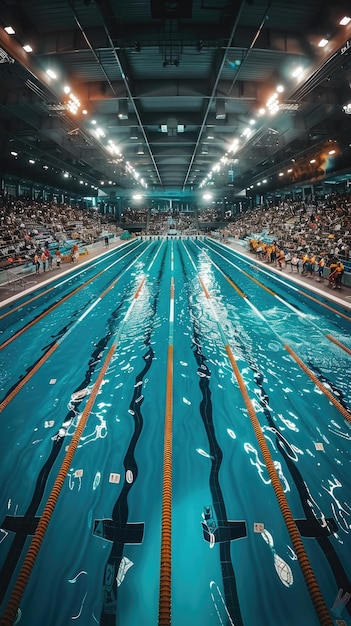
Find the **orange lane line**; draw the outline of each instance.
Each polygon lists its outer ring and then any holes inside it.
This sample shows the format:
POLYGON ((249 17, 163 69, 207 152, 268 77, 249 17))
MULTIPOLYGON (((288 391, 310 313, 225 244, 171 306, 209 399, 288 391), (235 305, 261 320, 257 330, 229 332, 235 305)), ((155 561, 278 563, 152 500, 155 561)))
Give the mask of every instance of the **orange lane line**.
POLYGON ((233 354, 228 343, 225 348, 230 361, 240 389, 259 445, 271 480, 272 485, 296 554, 313 604, 320 622, 321 626, 334 626, 330 617, 329 612, 322 595, 317 581, 306 552, 299 532, 291 511, 271 455, 253 405, 250 399, 243 379, 233 354))
POLYGON ((141 290, 145 282, 146 277, 142 277, 144 278, 142 279, 140 285, 138 287, 136 292, 134 296, 134 299, 137 299, 139 296, 141 290))
MULTIPOLYGON (((332 307, 324 303, 310 295, 300 290, 297 290, 297 292, 304 296, 305 296, 320 305, 345 319, 350 322, 351 320, 350 316, 348 316, 338 311, 332 307)), ((340 303, 340 306, 342 306, 342 303, 340 303)))
POLYGON ((351 414, 346 410, 329 390, 325 386, 304 363, 292 349, 289 345, 285 344, 284 347, 298 364, 301 368, 310 378, 319 389, 326 395, 329 400, 337 409, 350 424, 351 422, 351 414))
MULTIPOLYGON (((37 295, 30 298, 24 302, 17 306, 0 315, 0 320, 29 304, 32 302, 56 289, 57 285, 48 288, 44 291, 37 295)), ((80 288, 88 284, 93 280, 98 277, 102 274, 104 269, 83 284, 80 288)), ((74 290, 71 295, 77 292, 74 290)), ((37 286, 40 288, 40 285, 37 286)), ((74 276, 74 274, 71 275, 74 276)))
POLYGON ((104 292, 100 295, 101 300, 102 299, 113 289, 120 279, 120 277, 118 277, 112 284, 108 286, 104 292))
POLYGON ((40 368, 44 363, 53 353, 59 345, 59 343, 55 343, 43 356, 35 365, 29 373, 24 376, 21 380, 16 386, 0 404, 0 414, 3 410, 26 384, 40 368))
POLYGON ((27 330, 38 322, 54 310, 64 302, 66 301, 98 277, 98 276, 104 272, 100 272, 100 273, 91 278, 87 281, 62 298, 48 309, 41 314, 18 331, 7 340, 0 345, 0 350, 4 349, 8 345, 22 334, 27 330))
POLYGON ((210 299, 210 296, 208 291, 201 277, 199 277, 199 281, 201 285, 205 295, 207 299, 210 299))
POLYGON ((346 346, 331 335, 330 334, 326 334, 325 336, 339 347, 349 354, 351 354, 351 349, 346 346))
POLYGON ((19 606, 33 568, 47 529, 69 470, 72 464, 73 457, 77 448, 105 374, 116 347, 114 343, 109 351, 104 364, 94 385, 90 396, 84 409, 61 466, 39 522, 24 560, 13 589, 11 593, 1 621, 1 626, 12 626, 16 618, 17 610, 19 606))
POLYGON ((161 532, 161 553, 160 576, 159 607, 158 626, 170 626, 171 622, 171 580, 172 516, 172 424, 173 402, 173 347, 170 343, 168 347, 168 358, 167 375, 166 398, 165 430, 164 437, 164 461, 163 478, 162 501, 161 532))

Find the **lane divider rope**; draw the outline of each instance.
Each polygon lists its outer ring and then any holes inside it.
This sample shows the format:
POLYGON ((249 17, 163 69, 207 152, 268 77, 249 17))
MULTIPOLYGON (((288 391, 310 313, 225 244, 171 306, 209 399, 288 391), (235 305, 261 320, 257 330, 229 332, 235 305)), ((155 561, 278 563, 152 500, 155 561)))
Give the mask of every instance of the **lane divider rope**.
POLYGON ((285 344, 284 346, 291 356, 301 368, 310 378, 319 389, 326 395, 329 400, 337 409, 350 424, 351 422, 351 415, 341 404, 335 397, 326 387, 315 375, 304 363, 293 350, 289 345, 285 344))
MULTIPOLYGON (((110 268, 117 263, 118 263, 126 256, 132 252, 128 251, 126 254, 119 258, 106 268, 105 268, 77 287, 38 316, 33 320, 20 329, 0 345, 0 350, 1 350, 11 343, 26 331, 48 315, 66 301, 75 295, 80 291, 102 275, 110 268)), ((104 291, 101 297, 105 296, 108 291, 113 288, 126 270, 123 271, 117 279, 115 279, 111 285, 104 291)), ((40 294, 32 298, 27 302, 16 308, 21 308, 43 294, 40 294)), ((144 250, 133 260, 128 269, 134 264, 145 251, 144 250)), ((50 287, 45 293, 52 291, 56 287, 50 287)), ((12 313, 15 309, 13 309, 6 314, 12 313)), ((5 313, 2 317, 6 315, 5 313)))
POLYGON ((339 347, 346 352, 351 355, 351 349, 349 348, 331 335, 329 334, 324 335, 331 341, 339 347))
MULTIPOLYGON (((15 306, 10 308, 4 313, 0 315, 0 320, 10 315, 47 294, 56 289, 58 285, 54 284, 53 286, 46 288, 38 294, 31 297, 27 300, 15 306)), ((59 284, 61 285, 72 279, 73 272, 69 272, 65 272, 59 284), (65 276, 69 273, 68 277, 65 276)), ((84 263, 79 272, 75 271, 74 274, 75 277, 86 270, 85 263, 84 263)), ((102 262, 106 258, 104 255, 104 259, 93 262, 93 267, 98 264, 102 262)), ((122 260, 124 257, 128 255, 130 251, 129 251, 118 260, 122 260)), ((127 247, 131 244, 127 243, 128 244, 123 244, 123 247, 127 247)), ((123 249, 118 247, 114 250, 118 250, 123 249)), ((100 271, 95 277, 99 276, 101 273, 100 271)), ((37 290, 41 287, 37 284, 37 290)), ((116 263, 114 262, 110 267, 116 263)), ((89 263, 90 261, 86 262, 89 263)))
MULTIPOLYGON (((333 622, 331 618, 306 552, 298 529, 288 503, 265 438, 253 405, 248 394, 245 384, 231 349, 225 338, 225 334, 221 326, 215 308, 210 300, 210 303, 215 317, 220 335, 224 341, 226 351, 240 390, 264 460, 273 488, 297 557, 304 579, 321 626, 333 626, 333 622)), ((206 288, 205 294, 206 298, 211 298, 206 288)), ((187 250, 190 260, 195 268, 195 265, 187 250)), ((204 283, 199 276, 199 281, 202 287, 204 283)))
MULTIPOLYGON (((294 286, 293 286, 290 280, 289 288, 293 290, 332 312, 350 322, 350 316, 339 311, 322 301, 294 286)), ((251 260, 247 259, 237 251, 233 251, 229 246, 225 246, 225 249, 233 254, 239 254, 242 260, 250 266, 262 273, 268 274, 270 268, 261 268, 260 265, 254 265, 251 260)), ((264 289, 276 297, 278 297, 276 293, 252 276, 239 267, 234 265, 238 270, 249 278, 254 282, 258 284, 264 289)), ((328 295, 321 292, 322 297, 328 298, 328 295)), ((210 248, 212 251, 221 256, 214 248, 210 248)), ((211 240, 211 244, 220 245, 216 242, 211 240)), ((286 284, 280 277, 277 279, 286 284)), ((287 274, 286 277, 289 281, 289 277, 287 274)), ((342 306, 342 302, 340 302, 340 306, 342 306)), ((225 244, 219 244, 223 246, 225 244)), ((275 273, 271 272, 275 276, 275 273)), ((308 284, 306 288, 309 288, 308 284)))
POLYGON ((57 341, 43 356, 25 376, 21 380, 12 390, 0 404, 0 414, 4 409, 27 383, 46 361, 50 357, 60 344, 57 341))
POLYGON ((289 506, 282 486, 258 419, 253 405, 250 399, 244 382, 230 347, 227 343, 225 348, 230 361, 245 403, 246 407, 268 471, 274 491, 293 545, 294 550, 297 556, 311 599, 316 611, 321 626, 334 626, 332 621, 307 555, 298 529, 289 506))
POLYGON ((161 551, 160 574, 159 605, 158 626, 170 626, 171 622, 171 594, 172 574, 171 570, 172 548, 172 440, 173 398, 173 333, 174 311, 174 283, 173 276, 171 280, 170 296, 169 333, 167 367, 166 392, 165 423, 164 440, 163 475, 162 498, 161 533, 161 551))
POLYGON ((73 457, 86 424, 107 369, 116 348, 116 344, 113 344, 110 349, 84 409, 76 429, 57 475, 55 482, 41 516, 12 591, 0 623, 3 626, 12 626, 16 618, 18 608, 28 582, 45 535, 61 491, 72 463, 73 457))
MULTIPOLYGON (((55 480, 53 487, 47 501, 19 573, 0 622, 0 626, 12 626, 16 618, 17 612, 45 535, 47 528, 52 516, 65 480, 72 463, 73 457, 87 422, 89 416, 102 383, 109 364, 113 356, 116 349, 126 321, 129 317, 133 307, 136 302, 135 296, 131 302, 118 331, 114 342, 109 350, 105 360, 82 413, 78 424, 55 480)), ((139 286, 136 291, 137 297, 141 294, 139 286)), ((142 286, 145 282, 145 276, 142 280, 142 286)))

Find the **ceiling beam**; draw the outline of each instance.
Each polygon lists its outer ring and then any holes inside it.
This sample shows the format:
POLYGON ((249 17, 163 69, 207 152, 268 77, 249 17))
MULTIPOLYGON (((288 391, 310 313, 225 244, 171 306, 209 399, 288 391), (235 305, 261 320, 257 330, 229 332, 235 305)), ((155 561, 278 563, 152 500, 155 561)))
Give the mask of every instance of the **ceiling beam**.
MULTIPOLYGON (((110 39, 101 27, 90 27, 85 30, 95 50, 100 52, 112 49, 110 43, 111 39, 114 48, 118 50, 135 51, 135 44, 136 40, 140 43, 141 51, 145 48, 159 48, 161 35, 159 29, 153 24, 132 24, 123 24, 123 31, 116 37, 110 27, 110 39)), ((62 56, 87 50, 87 44, 85 38, 80 29, 78 28, 62 31, 55 31, 48 33, 43 33, 38 40, 38 54, 42 56, 58 55, 62 56)), ((223 25, 212 23, 206 27, 203 23, 187 25, 182 22, 180 30, 183 48, 196 49, 196 43, 201 41, 203 54, 207 51, 220 49, 226 47, 227 39, 223 34, 223 25)), ((297 32, 279 31, 275 29, 265 28, 255 42, 255 48, 266 50, 280 51, 286 53, 300 55, 306 54, 306 46, 301 34, 297 32)), ((257 31, 254 27, 241 25, 236 30, 235 40, 231 43, 229 50, 235 51, 240 48, 247 48, 251 43, 257 31)))

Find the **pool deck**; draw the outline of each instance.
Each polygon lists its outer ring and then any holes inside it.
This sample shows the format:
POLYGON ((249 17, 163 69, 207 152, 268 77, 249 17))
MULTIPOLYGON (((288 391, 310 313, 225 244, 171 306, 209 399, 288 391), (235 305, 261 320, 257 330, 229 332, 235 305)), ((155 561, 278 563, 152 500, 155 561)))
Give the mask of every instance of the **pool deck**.
POLYGON ((247 250, 242 244, 231 241, 227 241, 226 245, 244 256, 261 265, 267 270, 282 276, 287 279, 297 284, 303 285, 315 292, 335 302, 341 303, 351 310, 351 287, 342 284, 340 291, 339 289, 333 289, 329 286, 327 277, 324 278, 323 282, 317 282, 317 280, 295 272, 291 272, 290 266, 285 266, 281 271, 273 264, 261 261, 252 253, 247 250))
POLYGON ((10 302, 34 290, 45 283, 49 283, 54 280, 59 276, 68 274, 74 272, 93 259, 101 256, 125 243, 123 240, 118 239, 106 247, 103 242, 98 246, 90 250, 88 254, 80 257, 76 263, 69 262, 61 263, 60 269, 55 267, 55 259, 53 264, 53 268, 44 272, 40 268, 40 273, 36 274, 34 270, 26 274, 19 274, 20 281, 7 285, 0 285, 0 305, 10 302))
MULTIPOLYGON (((117 239, 106 248, 103 242, 97 247, 89 251, 88 256, 81 256, 79 260, 75 263, 63 263, 59 269, 55 267, 45 272, 42 271, 38 274, 32 273, 21 275, 21 281, 8 285, 4 285, 0 286, 0 305, 6 304, 32 291, 46 282, 48 283, 57 278, 57 276, 75 272, 77 268, 94 259, 122 245, 125 241, 117 239)), ((341 290, 333 290, 329 287, 327 277, 321 284, 315 280, 299 274, 291 272, 290 267, 286 267, 280 270, 273 265, 259 260, 242 245, 233 241, 228 241, 225 245, 264 267, 267 270, 279 275, 283 275, 285 279, 290 280, 297 284, 304 285, 313 291, 328 298, 333 301, 344 305, 351 310, 351 288, 342 284, 341 290)))

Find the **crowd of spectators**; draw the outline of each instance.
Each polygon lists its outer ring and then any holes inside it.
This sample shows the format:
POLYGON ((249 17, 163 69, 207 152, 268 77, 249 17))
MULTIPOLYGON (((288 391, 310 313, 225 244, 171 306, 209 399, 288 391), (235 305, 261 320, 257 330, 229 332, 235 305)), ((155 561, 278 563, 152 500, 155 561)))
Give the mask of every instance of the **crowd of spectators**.
POLYGON ((161 213, 151 210, 147 224, 146 235, 173 235, 171 234, 187 235, 191 236, 197 234, 197 230, 194 219, 194 212, 184 212, 178 211, 174 212, 170 211, 161 213))
POLYGON ((81 209, 67 204, 61 205, 51 202, 41 202, 30 200, 24 198, 14 199, 10 197, 2 198, 0 204, 0 267, 8 267, 27 262, 33 259, 35 253, 41 253, 46 246, 55 242, 59 245, 63 245, 66 240, 77 239, 85 243, 91 243, 99 239, 102 230, 100 216, 96 210, 90 209, 81 209))
POLYGON ((351 196, 332 194, 322 199, 313 198, 303 201, 297 201, 285 200, 275 207, 261 206, 240 215, 231 223, 227 224, 223 233, 226 237, 230 236, 241 240, 250 238, 259 239, 268 243, 274 240, 278 243, 279 248, 283 248, 287 252, 296 252, 301 255, 306 252, 331 257, 337 257, 347 261, 350 257, 351 229, 351 196))
MULTIPOLYGON (((347 262, 350 258, 351 226, 351 195, 332 194, 321 198, 311 198, 297 201, 286 199, 277 206, 259 206, 234 216, 223 224, 218 209, 208 209, 201 211, 174 211, 162 212, 146 208, 125 210, 121 217, 122 227, 128 230, 128 226, 140 224, 141 234, 162 235, 198 235, 207 223, 211 221, 211 228, 218 221, 218 228, 210 231, 223 239, 254 240, 259 243, 255 248, 255 253, 262 256, 266 245, 274 241, 278 249, 284 251, 285 259, 289 260, 294 253, 301 259, 306 254, 320 256, 327 259, 337 258, 347 262)), ((99 240, 104 229, 105 216, 100 214, 96 209, 83 209, 69 205, 60 205, 54 202, 41 202, 21 198, 1 197, 0 202, 0 266, 28 261, 50 243, 62 245, 65 240, 77 239, 86 244, 99 240)))
POLYGON ((135 224, 140 224, 145 225, 147 221, 148 215, 148 208, 132 209, 128 207, 121 215, 120 221, 122 225, 135 224))
POLYGON ((221 210, 219 209, 214 208, 210 207, 211 208, 205 208, 201 210, 198 211, 198 220, 200 224, 213 223, 217 222, 221 222, 222 220, 221 210))

